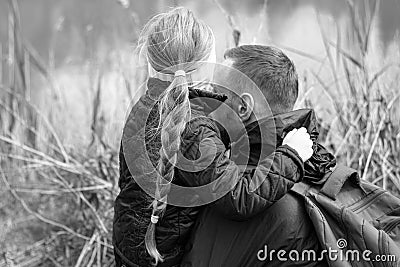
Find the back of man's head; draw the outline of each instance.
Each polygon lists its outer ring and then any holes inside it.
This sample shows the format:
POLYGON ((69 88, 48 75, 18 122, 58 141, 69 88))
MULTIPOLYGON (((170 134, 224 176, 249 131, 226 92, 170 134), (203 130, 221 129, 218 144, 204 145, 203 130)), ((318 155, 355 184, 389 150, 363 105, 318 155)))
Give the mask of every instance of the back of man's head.
POLYGON ((233 61, 232 67, 243 73, 253 81, 263 93, 270 106, 271 110, 274 114, 292 111, 298 96, 298 76, 293 62, 280 50, 271 46, 255 45, 243 45, 226 51, 224 57, 233 61))

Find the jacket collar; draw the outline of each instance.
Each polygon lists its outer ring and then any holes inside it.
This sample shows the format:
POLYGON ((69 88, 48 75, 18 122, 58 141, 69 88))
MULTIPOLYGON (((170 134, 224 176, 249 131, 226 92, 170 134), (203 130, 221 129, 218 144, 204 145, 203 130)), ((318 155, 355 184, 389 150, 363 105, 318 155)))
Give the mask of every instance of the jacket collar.
MULTIPOLYGON (((192 110, 198 111, 203 113, 207 115, 216 109, 227 99, 227 95, 219 94, 215 93, 195 88, 189 87, 189 97, 191 104, 192 110)), ((160 80, 156 78, 149 78, 147 85, 148 89, 146 93, 153 101, 157 101, 162 92, 170 85, 170 82, 160 80)))
POLYGON ((310 109, 302 109, 286 113, 278 114, 249 124, 246 128, 248 138, 246 137, 242 138, 232 145, 232 155, 239 155, 232 159, 242 164, 245 159, 241 157, 246 149, 246 144, 248 139, 248 146, 250 151, 246 160, 248 165, 257 165, 259 159, 269 155, 281 144, 286 133, 295 128, 305 127, 310 135, 314 143, 314 155, 304 164, 305 172, 305 180, 318 184, 323 182, 321 179, 330 169, 336 165, 336 160, 334 156, 326 150, 323 146, 318 143, 318 138, 319 134, 315 112, 310 109))

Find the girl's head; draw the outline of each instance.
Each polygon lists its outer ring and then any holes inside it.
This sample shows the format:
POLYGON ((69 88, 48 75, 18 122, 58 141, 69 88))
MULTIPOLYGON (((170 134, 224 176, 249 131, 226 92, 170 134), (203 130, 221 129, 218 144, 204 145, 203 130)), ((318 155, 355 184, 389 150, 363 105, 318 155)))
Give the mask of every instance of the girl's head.
POLYGON ((168 12, 156 16, 147 23, 141 35, 142 50, 146 55, 149 66, 149 75, 172 83, 166 88, 160 96, 158 103, 159 113, 159 124, 156 130, 161 135, 161 143, 160 156, 158 164, 158 174, 156 182, 155 198, 152 202, 152 214, 145 238, 145 243, 148 253, 154 258, 155 264, 163 260, 156 247, 155 236, 155 226, 159 218, 165 210, 171 183, 174 177, 174 168, 180 147, 182 134, 190 117, 190 108, 188 83, 203 81, 212 79, 213 68, 204 62, 215 62, 215 45, 213 33, 207 25, 195 17, 192 12, 184 8, 175 8, 168 12))
MULTIPOLYGON (((197 19, 191 11, 182 7, 178 7, 168 12, 157 15, 150 20, 145 26, 140 38, 140 42, 144 52, 145 52, 150 69, 155 71, 150 76, 160 74, 164 77, 173 77, 175 72, 179 70, 183 70, 191 76, 197 76, 196 78, 202 79, 210 77, 200 77, 204 72, 204 61, 215 63, 215 43, 214 36, 211 29, 203 22, 197 19)), ((207 69, 210 69, 208 65, 207 69)))

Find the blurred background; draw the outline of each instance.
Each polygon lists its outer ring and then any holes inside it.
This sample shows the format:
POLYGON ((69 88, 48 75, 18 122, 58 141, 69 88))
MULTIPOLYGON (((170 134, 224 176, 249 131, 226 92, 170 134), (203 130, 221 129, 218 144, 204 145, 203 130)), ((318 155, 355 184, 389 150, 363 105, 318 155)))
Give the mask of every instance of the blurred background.
POLYGON ((400 183, 400 88, 400 0, 394 0, 191 0, 0 0, 0 262, 0 266, 113 266, 111 238, 112 202, 118 192, 118 150, 124 119, 144 80, 143 67, 135 55, 135 46, 142 27, 152 16, 176 6, 185 6, 210 25, 215 34, 217 42, 217 58, 221 61, 225 49, 242 44, 256 43, 278 46, 294 60, 300 76, 300 94, 297 107, 311 107, 316 110, 320 123, 320 141, 338 157, 338 161, 359 170, 362 177, 399 195, 400 183))

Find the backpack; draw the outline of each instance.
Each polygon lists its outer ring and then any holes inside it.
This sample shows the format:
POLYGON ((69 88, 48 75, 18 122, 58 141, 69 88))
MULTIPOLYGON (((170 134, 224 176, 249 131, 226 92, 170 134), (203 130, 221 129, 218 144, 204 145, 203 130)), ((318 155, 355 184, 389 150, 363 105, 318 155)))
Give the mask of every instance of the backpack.
POLYGON ((309 184, 304 181, 296 184, 291 190, 304 201, 306 209, 315 229, 325 257, 330 267, 355 266, 400 266, 400 199, 394 196, 387 191, 366 181, 360 180, 356 170, 340 165, 327 174, 325 183, 321 186, 309 184), (332 253, 332 257, 327 253, 332 253))

